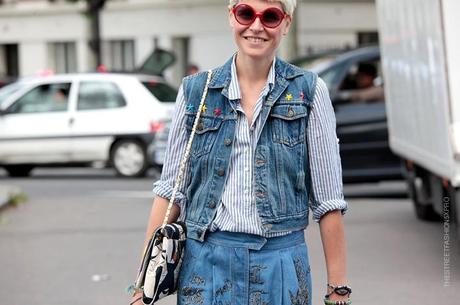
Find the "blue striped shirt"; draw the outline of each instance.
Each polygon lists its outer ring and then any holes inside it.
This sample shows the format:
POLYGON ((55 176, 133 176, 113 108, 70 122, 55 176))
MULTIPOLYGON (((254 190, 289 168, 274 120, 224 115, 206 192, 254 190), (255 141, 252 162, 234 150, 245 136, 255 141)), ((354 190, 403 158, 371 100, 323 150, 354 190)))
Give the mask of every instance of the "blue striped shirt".
MULTIPOLYGON (((221 200, 218 206, 216 216, 211 224, 210 231, 218 230, 249 233, 269 237, 284 235, 290 232, 276 233, 265 233, 262 227, 253 195, 253 169, 252 160, 261 131, 263 127, 259 116, 264 100, 272 88, 275 81, 274 60, 269 73, 266 84, 262 90, 256 103, 251 126, 239 102, 241 98, 234 56, 231 72, 231 80, 229 88, 229 99, 237 101, 237 120, 235 138, 229 162, 229 170, 221 200)), ((340 209, 343 215, 349 207, 343 197, 342 174, 338 140, 336 136, 336 124, 334 112, 325 83, 319 78, 318 80, 307 130, 311 176, 311 193, 309 205, 312 211, 314 221, 318 222, 324 214, 330 211, 340 209)), ((188 138, 185 129, 185 108, 186 102, 181 85, 177 99, 176 112, 171 126, 164 165, 160 180, 154 183, 153 191, 155 195, 170 199, 179 164, 184 152, 188 138)), ((185 219, 184 194, 191 177, 186 174, 190 172, 188 164, 183 181, 176 196, 178 203, 181 207, 181 219, 185 219)))

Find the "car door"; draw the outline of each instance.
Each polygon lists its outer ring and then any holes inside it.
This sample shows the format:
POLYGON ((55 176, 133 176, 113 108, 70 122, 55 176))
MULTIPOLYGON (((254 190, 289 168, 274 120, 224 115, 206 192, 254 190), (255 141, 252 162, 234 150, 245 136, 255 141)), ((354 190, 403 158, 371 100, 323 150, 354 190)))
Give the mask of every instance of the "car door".
POLYGON ((24 163, 60 163, 69 161, 70 151, 70 118, 68 109, 71 86, 71 82, 55 82, 34 85, 23 94, 18 96, 15 100, 9 101, 7 105, 2 105, 2 111, 0 117, 0 162, 5 164, 24 163))
POLYGON ((109 80, 90 79, 86 80, 80 80, 78 84, 78 92, 76 100, 76 106, 72 113, 72 159, 76 161, 107 161, 109 150, 115 135, 119 134, 122 126, 126 125, 126 111, 127 103, 117 83, 109 80))

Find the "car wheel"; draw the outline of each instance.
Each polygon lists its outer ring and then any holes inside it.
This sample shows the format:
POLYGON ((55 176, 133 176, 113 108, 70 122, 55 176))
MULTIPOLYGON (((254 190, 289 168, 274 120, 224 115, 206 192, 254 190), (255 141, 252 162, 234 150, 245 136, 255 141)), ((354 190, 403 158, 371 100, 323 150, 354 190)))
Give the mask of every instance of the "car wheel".
POLYGON ((149 166, 147 157, 144 146, 138 141, 134 140, 120 140, 113 145, 111 153, 111 163, 114 168, 119 176, 128 177, 140 177, 145 176, 147 170, 149 166))
POLYGON ((417 169, 406 172, 406 179, 408 187, 408 191, 409 195, 413 202, 414 207, 417 218, 421 220, 428 221, 437 222, 441 220, 441 217, 435 211, 433 207, 433 197, 432 186, 430 182, 430 173, 426 172, 422 169, 416 168, 417 169))
POLYGON ((7 165, 9 166, 4 166, 5 169, 8 173, 10 177, 25 177, 29 176, 31 171, 33 168, 33 166, 25 165, 7 165))

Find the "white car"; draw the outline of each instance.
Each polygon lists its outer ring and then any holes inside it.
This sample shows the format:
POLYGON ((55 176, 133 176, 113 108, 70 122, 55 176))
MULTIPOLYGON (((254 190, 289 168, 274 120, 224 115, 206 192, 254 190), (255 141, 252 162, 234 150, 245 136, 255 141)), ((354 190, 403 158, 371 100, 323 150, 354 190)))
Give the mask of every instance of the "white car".
POLYGON ((129 177, 143 176, 148 168, 154 165, 150 149, 155 134, 165 128, 165 123, 171 120, 177 91, 159 77, 129 74, 94 73, 90 74, 59 75, 26 79, 0 89, 0 166, 4 167, 11 176, 27 176, 35 166, 58 165, 83 165, 101 161, 114 167, 118 175, 129 177), (2 96, 2 92, 9 93, 2 96))

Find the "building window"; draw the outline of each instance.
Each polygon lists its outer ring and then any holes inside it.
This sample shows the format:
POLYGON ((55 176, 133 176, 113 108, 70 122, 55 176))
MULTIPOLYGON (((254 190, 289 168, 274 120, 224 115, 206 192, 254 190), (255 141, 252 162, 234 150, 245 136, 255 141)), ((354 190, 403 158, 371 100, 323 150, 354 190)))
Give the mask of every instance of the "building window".
POLYGON ((103 43, 103 62, 106 67, 111 70, 118 71, 129 71, 135 69, 135 59, 134 40, 114 40, 103 43))
POLYGON ((19 76, 19 65, 18 48, 18 44, 7 44, 1 45, 0 43, 0 77, 5 76, 13 78, 19 76))
POLYGON ((358 46, 362 46, 378 44, 379 43, 379 39, 378 32, 358 32, 358 46))
POLYGON ((58 42, 52 43, 52 47, 53 59, 54 67, 53 68, 56 73, 71 73, 77 71, 76 46, 75 42, 58 42))
POLYGON ((187 67, 189 63, 190 51, 189 53, 190 45, 190 37, 173 37, 172 42, 172 48, 176 56, 176 61, 173 67, 173 79, 174 83, 179 84, 184 76, 185 76, 187 71, 187 67))

